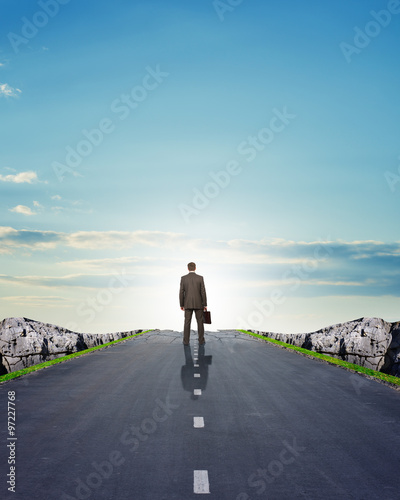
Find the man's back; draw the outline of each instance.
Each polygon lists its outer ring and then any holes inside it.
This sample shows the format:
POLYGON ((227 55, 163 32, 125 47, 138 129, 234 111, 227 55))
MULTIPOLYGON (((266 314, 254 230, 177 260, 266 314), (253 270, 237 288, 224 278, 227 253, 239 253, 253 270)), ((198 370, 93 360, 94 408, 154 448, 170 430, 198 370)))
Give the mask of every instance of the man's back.
POLYGON ((202 276, 198 275, 194 272, 190 272, 186 275, 181 277, 180 290, 180 306, 186 309, 202 309, 207 306, 207 301, 205 288, 204 281, 202 276))

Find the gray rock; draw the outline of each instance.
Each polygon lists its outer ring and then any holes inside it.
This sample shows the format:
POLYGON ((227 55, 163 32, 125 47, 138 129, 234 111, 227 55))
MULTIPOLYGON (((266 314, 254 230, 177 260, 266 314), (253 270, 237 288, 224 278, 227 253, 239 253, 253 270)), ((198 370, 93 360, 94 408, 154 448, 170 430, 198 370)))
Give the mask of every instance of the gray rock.
POLYGON ((392 337, 391 343, 388 350, 386 354, 385 363, 384 367, 382 369, 385 373, 389 373, 398 377, 400 377, 400 322, 392 323, 391 333, 392 337))
POLYGON ((389 323, 379 318, 363 318, 327 327, 312 333, 288 334, 268 332, 256 332, 261 335, 310 350, 335 357, 364 367, 398 376, 400 376, 400 322, 394 323, 389 323))
POLYGON ((39 322, 25 318, 6 318, 0 324, 0 375, 18 370, 92 347, 123 338, 140 332, 143 330, 102 334, 90 334, 76 333, 66 329, 49 324, 39 322))
MULTIPOLYGON (((268 332, 255 332, 270 338, 342 359, 346 361, 400 377, 400 322, 389 323, 379 318, 362 318, 356 320, 327 327, 312 333, 287 334, 268 332)), ((102 334, 88 334, 78 333, 53 325, 39 322, 25 318, 6 318, 0 324, 0 375, 18 370, 46 361, 129 336, 143 330, 102 334)))

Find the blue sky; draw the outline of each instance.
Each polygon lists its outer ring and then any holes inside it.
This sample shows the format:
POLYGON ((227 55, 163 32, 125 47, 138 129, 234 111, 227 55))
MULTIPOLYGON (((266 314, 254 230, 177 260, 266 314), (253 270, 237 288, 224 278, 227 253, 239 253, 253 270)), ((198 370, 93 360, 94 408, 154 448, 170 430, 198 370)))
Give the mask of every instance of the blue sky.
POLYGON ((201 2, 193 0, 163 2, 48 0, 40 2, 3 0, 0 36, 0 194, 0 316, 25 316, 82 331, 99 332, 147 328, 183 328, 178 301, 179 280, 189 261, 195 261, 206 283, 215 328, 247 328, 291 332, 307 331, 364 316, 378 316, 390 321, 398 320, 400 247, 398 229, 400 186, 400 148, 398 126, 400 72, 398 62, 400 3, 395 0, 318 2, 235 0, 201 2))

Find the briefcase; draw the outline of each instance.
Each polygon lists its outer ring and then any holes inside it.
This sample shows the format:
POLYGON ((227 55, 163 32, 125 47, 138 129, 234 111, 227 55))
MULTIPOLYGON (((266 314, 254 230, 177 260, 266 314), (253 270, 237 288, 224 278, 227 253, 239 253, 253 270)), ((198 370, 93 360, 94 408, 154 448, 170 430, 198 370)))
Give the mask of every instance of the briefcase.
POLYGON ((211 315, 210 311, 203 311, 203 323, 207 324, 211 324, 211 315))

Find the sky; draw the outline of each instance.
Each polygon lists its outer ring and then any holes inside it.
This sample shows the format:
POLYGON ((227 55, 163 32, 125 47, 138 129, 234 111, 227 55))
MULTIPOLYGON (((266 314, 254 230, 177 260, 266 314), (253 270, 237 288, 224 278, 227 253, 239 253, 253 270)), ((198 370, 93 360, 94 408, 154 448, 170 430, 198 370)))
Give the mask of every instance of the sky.
POLYGON ((209 330, 240 328, 289 333, 306 332, 365 316, 394 321, 400 320, 400 240, 398 227, 400 192, 399 91, 400 71, 398 61, 400 1, 338 0, 334 2, 282 0, 185 0, 155 1, 2 0, 3 14, 0 19, 0 318, 25 317, 83 332, 100 333, 153 328, 183 330, 183 316, 178 299, 180 277, 187 273, 187 263, 193 261, 204 278, 213 322, 209 330))

